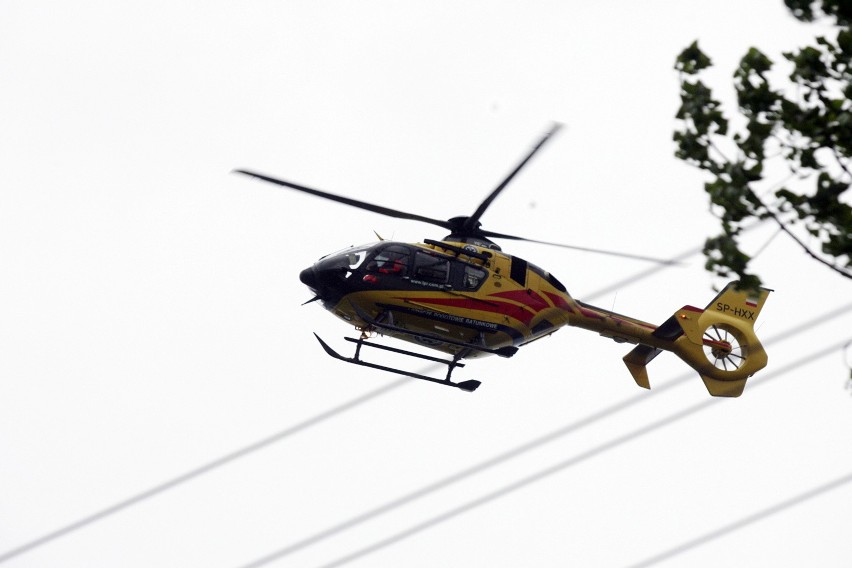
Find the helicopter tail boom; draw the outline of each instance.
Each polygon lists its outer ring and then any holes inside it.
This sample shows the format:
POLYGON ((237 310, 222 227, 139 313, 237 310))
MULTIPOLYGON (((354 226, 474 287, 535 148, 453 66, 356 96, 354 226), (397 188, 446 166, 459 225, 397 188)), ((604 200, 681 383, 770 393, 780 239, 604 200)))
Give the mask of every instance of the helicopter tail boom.
POLYGON ((650 388, 646 365, 663 350, 672 351, 699 373, 711 396, 737 397, 742 393, 747 379, 761 369, 766 366, 768 358, 752 327, 771 290, 765 289, 754 291, 737 289, 737 282, 731 282, 703 310, 692 306, 684 306, 652 333, 654 346, 641 343, 622 359, 639 387, 650 388))

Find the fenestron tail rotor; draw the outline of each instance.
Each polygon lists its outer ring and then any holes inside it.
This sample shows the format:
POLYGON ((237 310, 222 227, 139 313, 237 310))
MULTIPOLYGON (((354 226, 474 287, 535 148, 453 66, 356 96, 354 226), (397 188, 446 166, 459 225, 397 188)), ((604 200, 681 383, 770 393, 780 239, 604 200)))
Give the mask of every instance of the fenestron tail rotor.
POLYGON ((707 360, 717 369, 721 371, 734 371, 740 368, 746 360, 748 355, 745 345, 741 343, 735 334, 733 328, 724 324, 713 324, 704 331, 704 337, 709 340, 703 347, 707 360))
POLYGON ((490 205, 553 135, 561 128, 561 124, 555 123, 500 184, 481 202, 472 215, 454 217, 447 220, 440 220, 347 197, 316 189, 245 169, 236 169, 232 172, 253 177, 264 181, 346 205, 395 218, 423 222, 447 229, 451 232, 444 240, 482 244, 499 250, 498 246, 492 242, 490 238, 524 241, 586 252, 615 256, 663 264, 677 264, 671 261, 640 255, 558 243, 521 237, 482 229, 480 219, 490 205))

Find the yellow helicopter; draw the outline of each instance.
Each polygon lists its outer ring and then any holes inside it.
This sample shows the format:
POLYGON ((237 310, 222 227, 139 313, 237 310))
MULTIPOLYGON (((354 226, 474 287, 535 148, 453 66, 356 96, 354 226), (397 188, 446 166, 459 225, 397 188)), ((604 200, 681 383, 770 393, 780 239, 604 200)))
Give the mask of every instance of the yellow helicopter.
POLYGON ((742 394, 747 378, 766 366, 768 357, 752 328, 771 290, 739 291, 735 282, 730 283, 703 309, 686 305, 658 326, 575 300, 552 274, 516 256, 506 254, 490 238, 524 241, 666 263, 652 258, 535 240, 481 229, 480 217, 504 188, 558 129, 558 123, 540 140, 510 174, 485 199, 471 215, 438 220, 321 191, 243 169, 233 171, 329 200, 392 217, 429 223, 451 231, 441 240, 424 239, 423 244, 386 241, 346 249, 323 257, 300 273, 300 280, 311 289, 315 297, 331 313, 356 327, 361 337, 344 339, 355 344, 354 357, 343 357, 314 333, 323 349, 333 357, 346 362, 471 391, 480 385, 479 380, 451 381, 454 369, 465 365, 460 361, 487 355, 512 357, 521 346, 553 333, 565 325, 591 330, 618 342, 636 345, 623 359, 637 385, 650 389, 646 365, 663 351, 671 351, 697 371, 712 396, 736 397, 742 394), (448 371, 443 379, 369 362, 360 357, 364 346, 444 364, 448 371), (375 334, 397 338, 451 355, 448 360, 367 340, 375 334))

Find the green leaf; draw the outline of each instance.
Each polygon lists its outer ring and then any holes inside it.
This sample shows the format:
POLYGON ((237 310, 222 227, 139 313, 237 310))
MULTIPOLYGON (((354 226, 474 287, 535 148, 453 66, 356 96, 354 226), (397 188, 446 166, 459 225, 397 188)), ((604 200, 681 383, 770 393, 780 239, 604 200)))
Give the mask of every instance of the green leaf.
POLYGON ((710 67, 712 64, 711 60, 699 49, 697 40, 681 52, 676 59, 675 69, 686 74, 693 75, 697 73, 701 70, 710 67))

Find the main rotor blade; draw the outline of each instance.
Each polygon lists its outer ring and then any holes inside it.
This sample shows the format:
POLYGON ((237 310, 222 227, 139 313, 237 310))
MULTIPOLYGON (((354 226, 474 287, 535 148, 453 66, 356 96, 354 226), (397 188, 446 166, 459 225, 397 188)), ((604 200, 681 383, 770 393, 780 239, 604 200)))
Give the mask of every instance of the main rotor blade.
POLYGON ((232 172, 242 174, 323 198, 388 216, 403 219, 418 221, 439 226, 447 229, 451 228, 450 222, 434 219, 381 206, 358 200, 337 195, 303 186, 247 170, 236 169, 232 172))
POLYGON ((523 241, 569 249, 613 256, 656 263, 666 265, 682 265, 683 263, 677 261, 627 253, 571 245, 538 240, 521 237, 488 231, 481 231, 485 236, 519 241, 523 241))
POLYGON ((532 149, 529 153, 518 165, 492 192, 479 206, 472 216, 468 218, 465 224, 465 229, 472 230, 476 228, 476 223, 485 211, 499 194, 511 181, 533 156, 561 127, 561 123, 554 123, 549 131, 543 137, 532 149))

